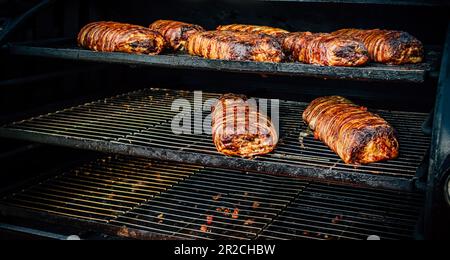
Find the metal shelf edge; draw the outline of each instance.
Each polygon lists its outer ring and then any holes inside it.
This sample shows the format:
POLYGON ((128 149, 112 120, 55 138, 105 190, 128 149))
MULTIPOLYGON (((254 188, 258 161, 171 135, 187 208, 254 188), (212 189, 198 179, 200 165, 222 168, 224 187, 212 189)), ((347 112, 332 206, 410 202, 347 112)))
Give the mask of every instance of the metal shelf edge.
POLYGON ((284 75, 336 79, 358 80, 367 81, 384 81, 401 82, 420 83, 424 82, 431 67, 424 63, 422 68, 407 67, 401 68, 393 66, 389 66, 377 65, 369 67, 328 67, 297 63, 266 63, 214 60, 210 60, 186 55, 159 55, 155 56, 135 55, 123 53, 102 53, 79 49, 42 47, 19 45, 11 45, 6 49, 10 54, 17 55, 32 56, 103 63, 132 65, 143 66, 166 67, 184 69, 196 69, 232 72, 261 74, 274 75, 284 75))
POLYGON ((93 140, 82 140, 74 137, 54 136, 48 136, 44 134, 28 134, 27 131, 19 131, 6 128, 0 128, 0 136, 2 137, 22 140, 47 144, 95 151, 133 156, 184 163, 188 163, 214 167, 224 167, 239 170, 286 176, 316 180, 342 183, 377 188, 381 188, 400 191, 415 191, 415 179, 409 179, 357 173, 342 171, 335 171, 316 169, 315 168, 309 169, 302 167, 273 163, 254 161, 237 158, 232 158, 221 156, 198 154, 190 152, 178 151, 167 149, 129 145, 117 142, 93 140))

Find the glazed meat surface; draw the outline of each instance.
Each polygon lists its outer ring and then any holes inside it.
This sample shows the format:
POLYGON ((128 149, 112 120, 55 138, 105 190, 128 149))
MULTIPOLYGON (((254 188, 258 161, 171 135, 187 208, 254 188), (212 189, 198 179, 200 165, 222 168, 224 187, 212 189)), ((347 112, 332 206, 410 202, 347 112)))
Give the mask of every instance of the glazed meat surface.
POLYGON ((325 66, 345 66, 349 67, 366 65, 369 59, 367 50, 362 43, 349 37, 337 36, 329 34, 315 34, 308 32, 299 32, 297 33, 292 33, 285 37, 283 44, 283 49, 286 55, 293 60, 309 64, 313 64, 325 66))
POLYGON ((424 58, 424 51, 423 44, 416 38, 406 32, 399 31, 381 30, 377 29, 373 30, 343 29, 333 33, 334 35, 347 36, 362 41, 368 50, 371 60, 375 62, 389 64, 397 65, 411 63, 421 63, 424 58))
POLYGON ((95 51, 104 52, 120 52, 140 54, 153 55, 159 54, 163 51, 165 43, 164 39, 159 33, 144 27, 135 25, 112 22, 96 22, 87 25, 83 28, 81 30, 78 36, 78 44, 82 47, 95 51))
POLYGON ((180 51, 185 50, 186 43, 190 36, 196 33, 205 31, 201 26, 182 22, 169 20, 159 20, 152 23, 149 27, 150 29, 158 32, 164 37, 167 43, 169 48, 175 51, 180 51))
POLYGON ((247 97, 233 94, 223 95, 219 100, 218 103, 213 106, 212 111, 212 132, 213 140, 218 151, 223 154, 229 156, 236 156, 246 158, 251 158, 255 156, 270 153, 275 149, 278 142, 278 134, 271 121, 266 115, 259 113, 256 104, 248 101, 247 97))
POLYGON ((188 52, 192 55, 199 56, 210 59, 216 59, 240 61, 276 62, 280 62, 284 59, 284 55, 280 43, 273 37, 265 35, 239 32, 223 31, 207 31, 209 32, 197 33, 190 37, 187 44, 188 52))
POLYGON ((289 31, 283 30, 283 29, 265 26, 250 25, 238 24, 232 24, 230 25, 223 25, 218 27, 217 30, 222 31, 232 31, 239 32, 256 33, 269 35, 278 38, 282 40, 288 33, 289 35, 289 31))
POLYGON ((350 101, 342 97, 336 96, 319 98, 313 101, 305 111, 303 115, 304 120, 314 132, 316 138, 321 140, 340 156, 345 163, 350 164, 368 164, 397 158, 399 154, 399 145, 394 128, 380 116, 367 111, 367 109, 356 105, 350 101))

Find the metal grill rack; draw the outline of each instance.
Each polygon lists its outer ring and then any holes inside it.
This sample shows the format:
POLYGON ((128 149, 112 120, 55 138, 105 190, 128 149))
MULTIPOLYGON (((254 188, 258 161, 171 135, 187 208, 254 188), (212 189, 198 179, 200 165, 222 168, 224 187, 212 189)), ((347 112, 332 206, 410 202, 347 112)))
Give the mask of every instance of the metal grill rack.
POLYGON ((1 214, 5 216, 14 216, 22 214, 24 209, 35 214, 40 213, 51 216, 45 219, 51 219, 60 224, 69 221, 78 220, 81 226, 96 223, 103 224, 116 235, 128 237, 131 229, 150 233, 159 238, 204 239, 363 239, 375 234, 383 239, 413 239, 415 225, 418 219, 423 198, 421 194, 364 189, 307 182, 292 178, 257 174, 253 173, 204 167, 187 164, 179 164, 121 156, 106 156, 70 170, 59 173, 6 195, 1 200, 1 214))
MULTIPOLYGON (((423 161, 430 144, 430 138, 422 133, 421 126, 428 115, 416 113, 377 111, 398 130, 401 146, 400 157, 395 160, 362 166, 347 165, 325 145, 311 136, 300 138, 307 128, 301 119, 301 114, 308 104, 296 102, 282 101, 280 105, 280 142, 276 151, 269 155, 257 157, 252 160, 226 157, 218 153, 209 135, 174 135, 170 122, 177 113, 171 110, 172 101, 178 98, 182 98, 193 101, 194 93, 154 89, 146 89, 90 103, 4 126, 0 130, 0 136, 50 144, 165 160, 241 170, 292 176, 306 178, 322 179, 392 189, 410 191, 414 189, 419 174, 418 169, 423 161)), ((205 99, 220 96, 216 94, 203 94, 205 99)))
POLYGON ((361 190, 316 183, 311 183, 290 205, 261 235, 260 239, 314 239, 325 240, 348 239, 366 239, 370 236, 377 236, 383 239, 409 239, 417 222, 417 217, 420 212, 420 206, 423 200, 420 195, 408 193, 392 193, 373 190, 361 190))
POLYGON ((303 76, 324 78, 358 80, 406 82, 420 83, 424 82, 431 72, 438 71, 438 64, 439 56, 438 51, 433 48, 429 48, 426 57, 426 62, 420 64, 396 66, 390 66, 379 64, 370 64, 364 67, 328 67, 297 63, 272 63, 250 62, 212 60, 195 57, 183 54, 169 54, 153 56, 143 55, 133 55, 122 53, 104 53, 81 49, 75 46, 76 39, 53 39, 46 42, 14 44, 9 45, 6 51, 14 55, 34 56, 52 58, 119 64, 146 66, 151 66, 190 69, 218 70, 222 71, 278 75, 303 76))

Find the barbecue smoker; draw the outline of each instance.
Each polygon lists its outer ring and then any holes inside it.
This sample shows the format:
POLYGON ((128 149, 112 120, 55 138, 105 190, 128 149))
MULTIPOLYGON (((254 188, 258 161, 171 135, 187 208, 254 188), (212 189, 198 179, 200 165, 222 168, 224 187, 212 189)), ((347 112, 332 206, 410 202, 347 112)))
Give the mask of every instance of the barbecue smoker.
POLYGON ((0 156, 2 172, 0 188, 0 233, 2 237, 66 239, 70 234, 85 239, 111 239, 124 238, 147 239, 367 239, 370 235, 385 239, 435 239, 449 237, 450 111, 450 10, 447 1, 404 0, 284 1, 139 1, 110 3, 106 1, 1 1, 0 5, 1 88, 0 103, 0 156), (76 35, 83 26, 92 21, 119 21, 145 26, 159 19, 171 19, 199 24, 211 30, 220 25, 238 23, 274 26, 292 31, 329 32, 344 28, 382 28, 407 31, 425 44, 425 63, 412 65, 392 66, 376 64, 355 68, 314 66, 300 63, 265 63, 210 60, 179 54, 151 56, 95 52, 79 48, 76 43, 76 35), (196 90, 202 90, 204 98, 216 98, 225 93, 243 94, 252 97, 280 100, 280 143, 274 152, 251 160, 224 156, 216 151, 210 135, 175 135, 171 130, 171 121, 177 113, 171 110, 172 101, 182 98, 192 102, 196 90), (321 141, 301 134, 308 128, 300 117, 310 101, 318 97, 332 95, 344 96, 378 113, 397 129, 401 146, 399 159, 361 166, 347 165, 321 141))

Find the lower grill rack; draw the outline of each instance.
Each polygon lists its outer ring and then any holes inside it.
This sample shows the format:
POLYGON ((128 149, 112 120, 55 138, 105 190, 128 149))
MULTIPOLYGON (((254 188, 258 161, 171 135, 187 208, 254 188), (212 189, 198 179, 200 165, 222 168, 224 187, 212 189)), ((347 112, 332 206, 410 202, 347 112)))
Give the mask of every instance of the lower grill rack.
MULTIPOLYGON (((428 114, 403 112, 375 111, 385 118, 398 131, 400 144, 400 157, 395 160, 357 167, 346 164, 324 144, 311 135, 303 137, 308 128, 302 121, 301 116, 308 104, 281 100, 279 109, 280 119, 280 141, 276 150, 271 154, 248 160, 237 158, 230 158, 218 153, 210 135, 176 135, 171 129, 171 121, 178 113, 171 110, 173 101, 181 99, 188 101, 192 104, 195 96, 193 92, 175 91, 155 89, 144 89, 71 108, 0 127, 0 136, 36 142, 73 147, 111 153, 187 163, 223 168, 267 173, 300 177, 306 179, 326 179, 340 183, 345 182, 378 188, 407 191, 413 191, 419 175, 419 169, 430 146, 430 138, 422 133, 422 125, 428 114)), ((218 93, 203 93, 204 100, 219 97, 218 93)))
MULTIPOLYGON (((106 156, 69 170, 64 171, 5 195, 0 202, 1 215, 18 214, 22 209, 44 216, 53 216, 47 219, 70 218, 86 224, 98 223, 119 230, 115 235, 127 237, 131 234, 126 230, 136 230, 149 233, 158 238, 203 239, 315 239, 328 240, 367 239, 368 236, 375 235, 383 239, 413 239, 423 202, 423 194, 367 189, 302 181, 294 178, 266 175, 185 164, 177 164, 147 159, 131 158, 124 156, 106 156)), ((107 230, 95 230, 100 233, 107 230)))
POLYGON ((392 194, 371 190, 351 189, 344 187, 314 183, 310 183, 307 189, 300 194, 289 206, 262 234, 259 238, 276 239, 366 239, 370 236, 375 236, 384 239, 406 239, 411 238, 411 229, 417 222, 417 208, 411 207, 411 205, 422 203, 422 199, 412 194, 392 194), (411 204, 402 204, 406 201, 411 204))

